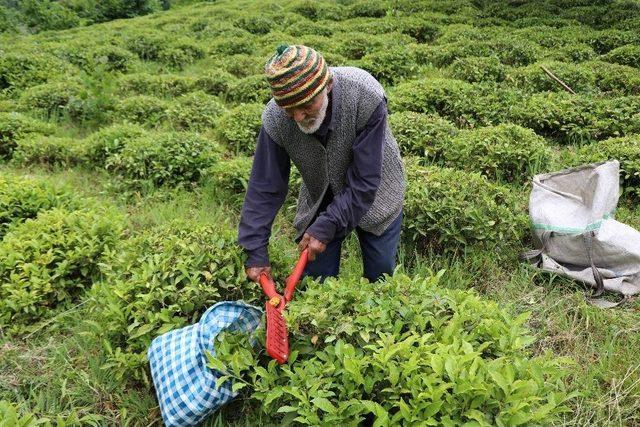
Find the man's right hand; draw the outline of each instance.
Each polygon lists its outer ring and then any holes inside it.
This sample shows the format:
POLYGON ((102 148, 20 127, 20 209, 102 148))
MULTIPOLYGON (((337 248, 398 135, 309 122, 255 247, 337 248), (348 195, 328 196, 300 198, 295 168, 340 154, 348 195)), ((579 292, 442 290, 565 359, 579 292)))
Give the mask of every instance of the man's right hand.
POLYGON ((268 277, 271 277, 271 267, 269 266, 266 266, 262 267, 246 267, 245 270, 247 277, 252 281, 258 283, 259 279, 261 273, 264 272, 266 273, 268 277))

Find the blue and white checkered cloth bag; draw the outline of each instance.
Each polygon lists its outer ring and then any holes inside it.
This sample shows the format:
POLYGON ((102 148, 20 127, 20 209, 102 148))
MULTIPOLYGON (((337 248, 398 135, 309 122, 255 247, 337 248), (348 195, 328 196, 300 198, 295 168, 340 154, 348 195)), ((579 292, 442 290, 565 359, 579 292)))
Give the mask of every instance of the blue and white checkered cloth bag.
POLYGON ((214 354, 214 338, 222 330, 252 332, 260 325, 262 312, 259 308, 245 303, 228 301, 215 304, 207 310, 196 324, 168 332, 155 338, 147 352, 156 393, 165 425, 169 427, 180 426, 196 426, 214 411, 235 397, 238 394, 231 391, 232 382, 226 382, 217 389, 215 383, 220 374, 206 366, 205 349, 214 354))

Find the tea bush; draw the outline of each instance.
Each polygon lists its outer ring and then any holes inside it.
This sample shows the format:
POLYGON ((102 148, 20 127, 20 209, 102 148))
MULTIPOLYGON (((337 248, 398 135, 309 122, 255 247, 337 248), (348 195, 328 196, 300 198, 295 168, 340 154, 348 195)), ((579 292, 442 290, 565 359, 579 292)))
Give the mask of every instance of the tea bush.
POLYGON ((26 89, 21 96, 20 101, 21 107, 25 110, 35 110, 48 116, 64 115, 66 114, 73 119, 79 119, 83 117, 85 108, 82 98, 83 87, 80 83, 72 80, 46 83, 26 89))
POLYGON ((261 290, 255 283, 247 281, 244 272, 242 250, 235 242, 236 238, 235 230, 207 225, 196 225, 182 221, 175 221, 143 232, 125 242, 121 249, 109 252, 107 257, 104 286, 96 286, 90 291, 96 302, 94 309, 100 321, 100 327, 107 337, 114 351, 109 362, 117 366, 111 371, 123 376, 143 368, 147 348, 154 337, 170 330, 197 322, 204 311, 218 301, 242 299, 250 302, 261 296, 261 290), (118 354, 130 354, 139 362, 128 368, 120 364, 118 354))
POLYGON ((132 69, 136 59, 135 55, 123 48, 111 45, 106 45, 98 48, 92 52, 93 61, 97 63, 102 63, 108 71, 115 71, 126 72, 132 69))
POLYGON ((388 6, 385 1, 381 0, 358 0, 353 3, 347 7, 347 12, 349 16, 354 17, 358 17, 377 18, 384 17, 387 13, 388 6))
MULTIPOLYGON (((154 75, 146 73, 124 74, 118 81, 119 90, 124 94, 138 94, 160 96, 178 96, 194 90, 197 84, 193 77, 168 74, 164 74, 154 75)), ((200 85, 205 84, 204 81, 200 81, 200 85)))
POLYGON ((244 16, 234 21, 234 26, 238 27, 247 31, 252 34, 257 35, 261 35, 269 33, 271 31, 273 24, 273 20, 271 17, 263 16, 244 16))
POLYGON ((247 187, 252 165, 252 158, 244 156, 237 156, 232 158, 218 161, 208 171, 205 179, 213 184, 223 199, 238 207, 241 207, 247 187))
POLYGON ((372 53, 379 49, 382 45, 381 40, 370 35, 353 32, 354 33, 342 33, 340 36, 341 40, 337 44, 335 48, 336 53, 343 55, 345 58, 358 60, 370 53, 372 53))
POLYGON ((39 212, 51 209, 55 207, 64 207, 72 211, 80 207, 79 201, 68 188, 52 185, 46 181, 37 179, 2 175, 0 179, 0 241, 9 229, 31 218, 35 218, 39 212))
POLYGON ((230 84, 230 85, 226 93, 226 99, 233 103, 260 103, 265 104, 272 98, 272 93, 269 84, 263 74, 259 74, 242 78, 230 84))
POLYGON ((640 135, 630 135, 626 137, 612 138, 586 145, 577 150, 576 155, 576 165, 586 163, 597 162, 615 159, 619 161, 621 166, 621 177, 622 185, 626 194, 636 198, 640 196, 640 135))
POLYGON ((3 52, 0 56, 0 93, 5 92, 18 92, 29 87, 45 83, 51 79, 54 79, 71 71, 71 67, 51 55, 43 53, 21 52, 22 53, 10 52, 3 52))
POLYGON ((430 20, 416 15, 417 16, 395 17, 399 31, 404 34, 409 35, 419 43, 426 43, 433 42, 438 36, 440 32, 440 28, 430 20))
POLYGON ((305 18, 313 20, 322 19, 329 19, 339 21, 348 17, 347 11, 345 6, 341 4, 313 2, 308 0, 298 0, 291 3, 286 9, 289 10, 305 18))
POLYGON ((247 33, 246 35, 236 37, 220 38, 213 42, 210 51, 212 56, 224 57, 239 54, 245 54, 250 55, 254 53, 255 49, 255 43, 251 35, 247 33))
POLYGON ((194 41, 187 38, 179 38, 176 40, 172 40, 157 53, 157 61, 167 65, 172 69, 182 70, 186 65, 194 63, 197 60, 204 58, 206 52, 194 41))
POLYGON ((631 31, 625 31, 614 29, 608 29, 596 33, 591 37, 589 38, 589 42, 596 52, 600 54, 605 54, 617 48, 634 43, 640 42, 640 37, 638 34, 631 31))
POLYGON ((392 132, 398 143, 403 154, 405 154, 417 156, 428 162, 441 161, 443 152, 454 136, 458 133, 458 129, 450 122, 435 114, 422 114, 408 111, 391 114, 388 119, 392 132))
MULTIPOLYGON (((258 60, 256 57, 244 54, 235 54, 237 55, 226 56, 222 56, 219 60, 215 62, 214 66, 233 75, 238 78, 243 78, 252 76, 263 75, 264 71, 263 67, 266 60, 258 60)), ((238 96, 243 96, 243 94, 238 94, 238 96)), ((252 96, 249 94, 245 96, 252 96)))
POLYGON ((256 140, 260 130, 262 122, 262 112, 265 107, 261 104, 253 103, 255 104, 241 104, 231 109, 221 117, 217 127, 221 140, 229 146, 236 154, 241 153, 248 155, 252 155, 255 149, 256 140))
POLYGON ((579 63, 593 59, 597 56, 594 50, 587 43, 569 43, 551 52, 546 52, 545 57, 551 60, 559 61, 579 63))
POLYGON ((399 45, 397 46, 391 46, 387 49, 373 52, 365 55, 360 62, 360 67, 368 71, 377 79, 382 83, 387 83, 392 84, 410 76, 416 72, 417 65, 412 47, 399 45))
POLYGON ((605 92, 613 92, 613 94, 630 95, 640 95, 640 70, 636 68, 623 65, 613 64, 600 61, 594 61, 583 64, 595 73, 596 83, 600 91, 605 92))
POLYGON ((138 56, 141 60, 149 60, 153 61, 158 60, 160 53, 167 46, 171 44, 171 37, 167 34, 153 30, 136 30, 123 34, 124 47, 138 56))
POLYGON ((636 44, 630 45, 621 46, 611 51, 602 57, 602 59, 608 62, 640 68, 640 46, 636 44))
POLYGON ((111 249, 116 245, 120 236, 122 227, 120 218, 113 213, 84 210, 69 211, 63 208, 54 208, 39 213, 35 219, 30 219, 15 227, 5 235, 0 245, 0 276, 2 283, 0 287, 0 323, 3 327, 25 325, 51 313, 58 305, 73 301, 99 277, 102 257, 106 250, 111 249))
POLYGON ((548 166, 551 153, 544 139, 536 134, 531 130, 512 124, 503 124, 493 127, 486 127, 473 130, 463 131, 454 137, 450 144, 444 146, 444 157, 446 165, 474 172, 480 172, 489 178, 504 182, 513 182, 522 185, 536 174, 545 170, 548 166))
POLYGON ((236 79, 234 76, 227 72, 219 69, 212 69, 212 70, 196 75, 194 83, 195 87, 211 95, 224 95, 229 89, 229 88, 236 79))
POLYGON ((88 136, 84 141, 86 153, 86 160, 90 166, 103 168, 107 158, 119 152, 129 141, 145 135, 147 131, 142 127, 138 125, 127 123, 122 124, 115 124, 101 129, 88 136))
POLYGON ((0 112, 0 159, 6 159, 11 157, 14 150, 19 139, 32 134, 52 135, 56 129, 51 125, 40 121, 19 113, 14 112, 4 113, 0 112))
POLYGON ((433 78, 402 82, 389 90, 389 106, 391 112, 406 111, 412 111, 426 113, 437 113, 441 116, 450 120, 459 126, 469 126, 488 125, 501 122, 507 117, 507 113, 516 105, 522 102, 522 96, 518 92, 492 85, 481 86, 454 79, 433 78))
POLYGON ((434 166, 422 167, 409 164, 407 167, 408 183, 404 206, 405 222, 403 231, 408 241, 417 243, 419 248, 427 247, 442 252, 452 252, 478 245, 493 246, 500 244, 503 248, 520 242, 529 229, 527 216, 523 207, 513 194, 506 188, 490 182, 480 174, 434 166))
POLYGON ((19 140, 13 153, 12 163, 22 165, 38 164, 63 168, 71 167, 86 163, 86 155, 85 146, 82 140, 41 135, 26 138, 19 140))
MULTIPOLYGON (((319 21, 315 22, 307 19, 301 19, 296 22, 292 23, 289 27, 285 29, 285 32, 293 36, 307 36, 312 35, 325 36, 329 37, 334 33, 328 22, 319 21)), ((326 50, 313 44, 308 44, 315 49, 323 51, 326 50)))
POLYGON ((125 142, 124 146, 117 152, 108 156, 105 163, 106 169, 134 187, 149 184, 156 186, 166 185, 173 186, 183 183, 190 183, 197 182, 206 169, 217 160, 216 148, 212 142, 196 133, 176 132, 166 132, 162 133, 149 133, 145 135, 125 142))
POLYGON ((456 59, 468 57, 482 57, 491 56, 493 52, 487 43, 483 41, 471 43, 465 41, 439 45, 418 45, 414 50, 416 54, 416 59, 418 64, 423 65, 429 64, 439 68, 447 66, 454 62, 456 59))
POLYGON ((452 77, 470 82, 482 82, 484 81, 499 82, 504 79, 507 68, 502 64, 498 58, 494 56, 488 57, 471 57, 461 58, 454 61, 451 66, 451 73, 452 77))
POLYGON ((419 423, 448 426, 465 425, 487 426, 550 423, 566 410, 566 402, 574 396, 566 392, 563 379, 567 377, 569 364, 566 359, 555 359, 549 354, 534 358, 526 348, 535 340, 524 326, 528 313, 514 318, 495 303, 486 301, 470 291, 453 291, 438 287, 438 276, 408 278, 403 274, 387 279, 383 286, 346 279, 329 279, 322 287, 313 282, 286 312, 293 337, 293 367, 259 363, 246 337, 227 333, 217 338, 216 357, 208 356, 209 366, 227 373, 219 382, 234 380, 234 389, 247 388, 250 397, 261 410, 269 423, 311 425, 335 424, 412 425, 419 423), (331 304, 317 304, 331 299, 331 304))
POLYGON ((497 55, 504 64, 512 66, 526 66, 536 61, 540 54, 540 47, 536 43, 526 39, 522 39, 511 36, 505 36, 496 39, 489 42, 490 48, 495 55, 497 55))
POLYGON ((549 91, 564 91, 564 88, 545 73, 541 67, 544 66, 576 92, 583 93, 594 92, 596 87, 596 76, 594 72, 580 65, 558 62, 545 62, 534 64, 520 68, 515 68, 509 71, 506 78, 507 82, 526 91, 534 92, 549 91))
POLYGON ((196 91, 179 97, 176 102, 167 108, 166 112, 169 123, 176 129, 181 130, 204 130, 211 129, 214 125, 218 117, 226 111, 224 104, 215 96, 209 95, 201 91, 196 91))
POLYGON ((585 96, 578 96, 563 92, 547 92, 533 95, 516 104, 509 114, 510 120, 521 125, 532 129, 541 135, 552 138, 562 143, 581 143, 604 139, 611 137, 640 132, 640 117, 638 113, 640 106, 640 97, 621 97, 613 99, 602 99, 585 96))
POLYGON ((115 119, 124 120, 149 127, 155 127, 167 117, 167 110, 169 107, 169 103, 162 99, 149 95, 140 95, 122 99, 116 104, 114 113, 115 119))

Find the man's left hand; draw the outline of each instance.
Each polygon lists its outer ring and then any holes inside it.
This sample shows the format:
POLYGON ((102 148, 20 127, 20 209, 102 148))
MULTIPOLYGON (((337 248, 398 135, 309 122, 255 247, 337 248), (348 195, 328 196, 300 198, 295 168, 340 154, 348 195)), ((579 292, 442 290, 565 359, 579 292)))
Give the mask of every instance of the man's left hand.
POLYGON ((303 251, 305 248, 309 248, 308 255, 308 261, 314 261, 317 255, 323 252, 326 248, 326 244, 317 239, 309 234, 310 233, 305 233, 302 239, 298 245, 299 251, 303 251))

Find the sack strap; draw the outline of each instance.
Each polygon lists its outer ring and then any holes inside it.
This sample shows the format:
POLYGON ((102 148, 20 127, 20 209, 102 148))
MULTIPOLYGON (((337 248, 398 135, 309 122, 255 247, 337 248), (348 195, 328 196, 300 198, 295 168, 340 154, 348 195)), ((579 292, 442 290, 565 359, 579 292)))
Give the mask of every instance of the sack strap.
POLYGON ((593 294, 594 298, 602 295, 604 291, 604 285, 603 278, 601 273, 595 265, 593 261, 592 254, 593 238, 595 235, 595 231, 591 231, 582 234, 585 247, 587 255, 592 271, 596 284, 596 289, 593 294))

